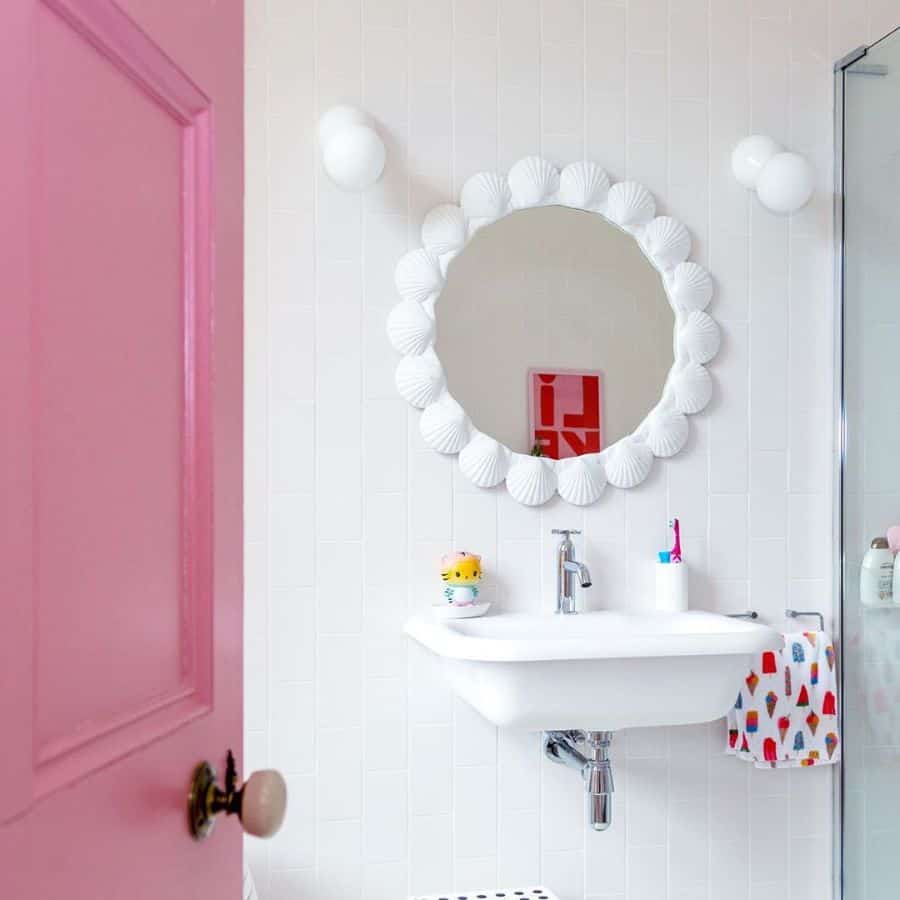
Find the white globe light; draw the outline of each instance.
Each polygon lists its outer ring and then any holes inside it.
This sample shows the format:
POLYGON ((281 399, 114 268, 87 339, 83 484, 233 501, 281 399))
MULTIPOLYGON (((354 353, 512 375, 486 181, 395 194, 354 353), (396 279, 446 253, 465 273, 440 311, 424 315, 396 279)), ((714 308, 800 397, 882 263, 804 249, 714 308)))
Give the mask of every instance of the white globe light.
POLYGON ((328 174, 339 187, 354 191, 361 191, 373 185, 381 175, 385 165, 386 153, 384 144, 372 127, 359 124, 350 124, 335 131, 324 145, 323 154, 323 164, 328 174))
POLYGON ((802 156, 791 151, 775 154, 764 166, 755 185, 760 202, 770 211, 781 214, 791 214, 798 211, 809 201, 814 189, 814 174, 811 164, 802 156))
POLYGON ((732 153, 731 162, 733 174, 739 183, 746 188, 751 189, 757 186, 757 180, 762 169, 771 158, 782 150, 781 146, 770 137, 763 135, 752 135, 740 141, 735 147, 732 153))
POLYGON ((330 109, 319 118, 318 133, 320 146, 324 148, 333 136, 345 128, 352 125, 369 125, 366 115, 356 107, 348 105, 338 105, 330 109))

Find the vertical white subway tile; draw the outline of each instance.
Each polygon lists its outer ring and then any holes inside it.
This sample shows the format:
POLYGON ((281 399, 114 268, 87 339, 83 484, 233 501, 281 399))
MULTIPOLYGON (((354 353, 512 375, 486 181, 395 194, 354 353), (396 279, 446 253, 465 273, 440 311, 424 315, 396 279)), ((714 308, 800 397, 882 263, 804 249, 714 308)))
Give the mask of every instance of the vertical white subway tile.
MULTIPOLYGON (((367 112, 378 122, 395 159, 403 154, 403 144, 399 141, 404 138, 408 119, 408 104, 407 81, 408 37, 405 28, 367 28, 364 34, 364 69, 363 96, 367 112)), ((376 186, 375 192, 366 198, 370 209, 373 202, 378 208, 390 209, 392 204, 384 202, 389 198, 376 186)), ((391 174, 386 168, 382 178, 392 181, 391 174)), ((405 209, 405 197, 401 197, 399 208, 405 209)), ((397 168, 398 177, 404 175, 402 168, 397 168)))
POLYGON ((583 134, 584 112, 583 85, 584 51, 582 41, 548 42, 546 37, 541 49, 542 129, 545 135, 583 134))
POLYGON ((405 861, 390 863, 374 863, 366 864, 364 868, 364 900, 394 900, 398 897, 406 896, 409 876, 409 867, 405 861))
POLYGON ((308 775, 314 772, 316 754, 314 692, 312 683, 276 683, 271 684, 270 732, 271 736, 270 758, 272 765, 286 775, 308 775))
POLYGON ((627 847, 628 896, 634 900, 657 900, 667 895, 667 850, 665 845, 635 846, 627 847))
POLYGON ((453 797, 454 819, 453 844, 455 856, 462 858, 495 855, 497 851, 497 772, 495 766, 456 766, 453 773, 453 797))
POLYGON ((708 4, 704 2, 682 6, 678 10, 673 9, 670 16, 669 46, 671 81, 671 93, 674 98, 707 99, 709 86, 708 63, 708 4))
POLYGON ((316 564, 320 576, 317 594, 316 627, 319 634, 352 634, 362 631, 362 591, 363 573, 362 544, 357 541, 318 541, 316 564))
POLYGON ((455 464, 455 459, 427 450, 413 452, 410 456, 411 493, 410 498, 411 513, 410 518, 411 534, 415 540, 450 540, 452 536, 452 517, 451 466, 455 464))
POLYGON ((271 588, 312 586, 314 582, 313 498, 310 494, 274 494, 270 499, 269 524, 270 543, 269 558, 269 584, 271 588))
POLYGON ((829 496, 822 494, 792 494, 789 498, 788 538, 789 554, 788 572, 792 578, 812 578, 821 577, 828 564, 831 542, 831 512, 829 496))
POLYGON ((541 36, 545 42, 572 42, 580 40, 583 34, 585 15, 585 0, 541 0, 541 36))
POLYGON ((540 880, 540 818, 537 810, 523 810, 517 811, 501 810, 499 814, 498 883, 511 885, 518 884, 537 884, 540 880))
POLYGON ((269 649, 268 676, 275 681, 313 681, 315 677, 315 596, 312 588, 282 588, 269 591, 269 649))
MULTIPOLYGON (((343 822, 347 820, 357 820, 362 816, 363 802, 363 751, 361 728, 323 728, 317 732, 318 752, 317 795, 316 806, 318 820, 329 820, 343 822)), ((342 844, 346 847, 346 840, 341 840, 342 844)))
POLYGON ((750 393, 749 374, 749 339, 747 326, 743 323, 729 322, 722 329, 722 349, 714 367, 716 383, 722 393, 714 396, 709 422, 710 436, 710 492, 741 494, 748 490, 749 468, 749 425, 747 411, 750 393))
POLYGON ((747 577, 748 573, 749 552, 748 543, 748 512, 746 494, 710 496, 710 568, 718 577, 738 579, 747 577))
POLYGON ((310 303, 313 296, 313 273, 314 221, 310 211, 292 211, 271 209, 269 214, 268 237, 269 242, 268 265, 268 291, 271 304, 291 304, 310 303))
POLYGON ((367 678, 364 700, 365 716, 365 759, 368 772, 405 769, 407 762, 407 742, 401 738, 407 731, 407 685, 405 677, 367 678))
POLYGON ((498 27, 498 0, 453 0, 454 22, 454 28, 457 33, 465 35, 484 36, 496 36, 498 27))
POLYGON ((498 757, 499 803, 502 810, 517 811, 538 809, 540 802, 540 765, 542 757, 540 734, 501 729, 498 733, 498 757))
POLYGON ((709 855, 709 833, 707 810, 705 804, 694 801, 671 803, 669 814, 669 830, 667 843, 669 850, 669 887, 671 896, 687 898, 703 896, 708 875, 709 855))
POLYGON ((384 862, 404 860, 407 855, 407 776, 405 771, 397 772, 371 772, 366 775, 365 786, 364 854, 367 862, 384 862))
POLYGON ((629 764, 628 832, 629 842, 637 844, 666 844, 668 813, 668 761, 661 759, 630 759, 629 764))
POLYGON ((452 728, 448 725, 417 725, 412 728, 410 739, 410 802, 413 815, 434 815, 450 814, 452 807, 452 728))
POLYGON ((452 881, 452 820, 450 815, 415 815, 412 819, 410 830, 410 887, 413 893, 424 894, 445 890, 452 881))
POLYGON ((320 635, 318 640, 317 659, 317 702, 319 727, 336 728, 345 728, 362 725, 362 644, 360 636, 340 636, 320 635))

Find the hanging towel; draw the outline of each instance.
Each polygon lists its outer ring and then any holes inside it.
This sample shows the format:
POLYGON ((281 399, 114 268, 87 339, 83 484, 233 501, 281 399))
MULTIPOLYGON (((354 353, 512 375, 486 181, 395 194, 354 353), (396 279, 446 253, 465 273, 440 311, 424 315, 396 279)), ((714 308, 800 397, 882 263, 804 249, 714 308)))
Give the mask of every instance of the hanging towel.
POLYGON ((727 715, 727 752, 753 763, 759 768, 804 767, 838 762, 840 755, 840 742, 837 724, 837 684, 835 651, 830 637, 823 631, 786 632, 784 650, 763 652, 756 660, 741 689, 733 709, 727 715))

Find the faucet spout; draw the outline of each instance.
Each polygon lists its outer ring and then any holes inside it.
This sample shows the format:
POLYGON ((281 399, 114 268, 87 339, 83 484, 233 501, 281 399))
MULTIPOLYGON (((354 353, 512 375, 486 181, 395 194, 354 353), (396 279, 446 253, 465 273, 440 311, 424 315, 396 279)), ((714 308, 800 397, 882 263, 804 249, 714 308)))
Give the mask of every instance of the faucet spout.
POLYGON ((568 561, 563 562, 564 570, 578 575, 581 588, 586 588, 590 587, 592 583, 590 573, 587 567, 583 563, 568 561))

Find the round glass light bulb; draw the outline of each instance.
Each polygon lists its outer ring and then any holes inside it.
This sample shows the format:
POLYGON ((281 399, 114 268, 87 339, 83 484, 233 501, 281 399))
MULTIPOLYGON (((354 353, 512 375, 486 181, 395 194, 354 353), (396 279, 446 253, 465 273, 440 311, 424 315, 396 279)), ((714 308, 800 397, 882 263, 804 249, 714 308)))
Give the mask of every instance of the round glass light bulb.
POLYGON ((347 190, 358 191, 364 190, 374 184, 381 175, 385 165, 386 153, 384 144, 374 129, 367 125, 349 125, 334 132, 323 148, 323 161, 325 170, 338 186, 347 190))
POLYGON ((775 155, 764 165, 757 181, 757 193, 760 201, 766 208, 775 213, 787 215, 797 212, 810 200, 814 189, 814 170, 804 156, 791 152, 784 152, 775 155))
POLYGON ((756 187, 759 174, 762 169, 769 160, 783 148, 771 138, 765 135, 751 135, 738 143, 733 150, 731 160, 732 172, 739 183, 746 188, 751 189, 756 187))

